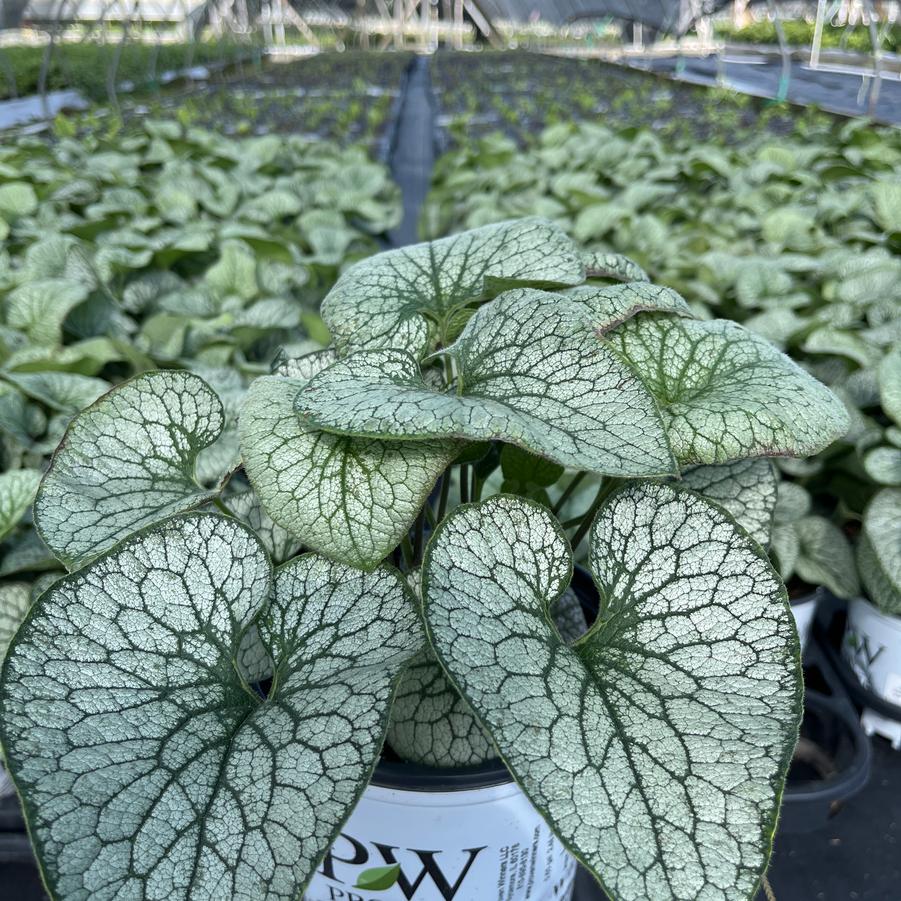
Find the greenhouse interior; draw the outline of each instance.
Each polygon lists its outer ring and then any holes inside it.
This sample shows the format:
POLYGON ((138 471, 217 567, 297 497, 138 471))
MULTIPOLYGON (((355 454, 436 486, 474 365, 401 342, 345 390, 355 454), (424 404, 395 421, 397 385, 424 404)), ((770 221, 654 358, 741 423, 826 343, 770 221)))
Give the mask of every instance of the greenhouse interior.
POLYGON ((0 901, 901 901, 901 1, 887 0, 0 0, 0 901))

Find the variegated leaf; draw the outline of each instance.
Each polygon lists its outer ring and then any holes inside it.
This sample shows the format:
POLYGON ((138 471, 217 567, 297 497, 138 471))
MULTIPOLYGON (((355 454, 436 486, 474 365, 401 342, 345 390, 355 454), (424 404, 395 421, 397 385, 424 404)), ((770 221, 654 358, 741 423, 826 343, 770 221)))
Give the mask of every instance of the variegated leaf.
POLYGON ((636 483, 614 494, 600 510, 591 535, 591 561, 602 604, 597 622, 571 647, 549 623, 548 610, 571 578, 570 550, 555 520, 541 507, 506 495, 457 509, 436 532, 428 547, 423 569, 424 606, 430 640, 451 679, 479 716, 517 780, 569 849, 593 871, 614 901, 751 899, 770 854, 778 802, 802 714, 798 642, 782 584, 757 545, 735 527, 729 516, 693 493, 662 484, 636 483))
POLYGON ((402 676, 392 709, 386 741, 400 757, 409 762, 437 767, 459 767, 476 765, 496 757, 496 752, 480 726, 471 709, 447 678, 430 649, 425 649, 415 658, 402 676))
POLYGON ((641 312, 655 312, 670 313, 691 317, 691 311, 685 299, 671 288, 642 282, 631 282, 626 284, 602 287, 590 286, 580 286, 565 292, 566 297, 584 303, 590 312, 595 333, 599 336, 611 330, 641 312))
POLYGON ((751 536, 764 547, 769 543, 774 511, 777 499, 778 479, 772 462, 765 459, 739 460, 730 464, 696 466, 685 470, 682 475, 682 485, 722 505, 751 536))
POLYGON ((25 582, 8 582, 0 584, 0 665, 2 663, 7 647, 24 619, 31 604, 31 595, 30 586, 25 582))
POLYGON ((178 371, 147 372, 119 385, 73 419, 40 486, 35 504, 35 525, 46 544, 69 569, 80 566, 134 532, 210 500, 217 492, 202 488, 195 479, 194 468, 198 454, 215 441, 222 431, 224 420, 222 405, 215 393, 198 376, 178 371))
POLYGON ((883 611, 894 616, 901 616, 901 488, 884 488, 871 500, 865 511, 862 531, 858 542, 857 557, 861 577, 870 600, 883 611))
POLYGON ((427 386, 414 357, 403 350, 362 351, 336 363, 313 378, 297 395, 296 409, 305 420, 316 427, 351 435, 415 441, 442 437, 506 441, 565 465, 612 475, 650 475, 672 473, 675 467, 655 402, 626 364, 595 337, 594 318, 582 303, 558 295, 528 289, 507 292, 475 313, 455 344, 446 350, 458 368, 457 393, 427 386))
POLYGON ((372 569, 397 546, 412 525, 435 482, 457 453, 456 442, 439 441, 398 443, 338 436, 311 428, 298 419, 293 402, 308 378, 331 360, 330 354, 315 354, 287 364, 284 370, 297 373, 298 377, 269 376, 256 379, 250 386, 238 421, 244 468, 261 502, 272 519, 310 548, 333 558, 364 569, 372 569))
POLYGON ((79 572, 59 581, 39 598, 10 646, 3 675, 0 729, 10 771, 27 800, 25 812, 48 890, 61 901, 107 901, 125 897, 189 899, 193 901, 293 901, 298 898, 367 783, 381 749, 389 702, 401 668, 423 645, 414 605, 399 574, 385 569, 368 575, 308 554, 277 570, 270 606, 271 571, 266 555, 252 534, 232 519, 193 513, 135 535, 79 572), (249 689, 234 665, 243 634, 256 620, 275 663, 272 687, 266 698, 249 689))
POLYGON ((803 516, 791 525, 798 539, 798 553, 793 566, 794 573, 811 585, 824 586, 839 597, 852 598, 860 592, 860 586, 851 545, 840 528, 823 516, 803 516))
POLYGON ((723 463, 755 456, 807 456, 815 454, 845 433, 850 421, 843 405, 834 394, 765 340, 734 323, 724 320, 700 321, 648 313, 632 319, 608 335, 610 342, 629 360, 661 405, 669 438, 680 463, 723 463))
POLYGON ((594 251, 583 254, 587 278, 604 278, 627 282, 649 282, 650 280, 644 269, 628 257, 614 252, 594 251))
POLYGON ((556 226, 546 220, 530 218, 491 225, 429 243, 389 251, 359 263, 344 273, 322 303, 322 316, 341 352, 389 347, 403 348, 419 359, 433 349, 437 341, 445 345, 456 337, 459 312, 519 284, 540 287, 571 286, 584 281, 584 267, 575 246, 556 226))
POLYGON ((27 282, 11 292, 6 301, 6 323, 26 333, 33 344, 55 346, 61 342, 63 322, 71 311, 88 297, 89 291, 81 283, 60 277, 27 282))
POLYGON ((0 474, 0 538, 6 537, 20 521, 33 502, 42 475, 38 470, 26 469, 17 469, 0 474))

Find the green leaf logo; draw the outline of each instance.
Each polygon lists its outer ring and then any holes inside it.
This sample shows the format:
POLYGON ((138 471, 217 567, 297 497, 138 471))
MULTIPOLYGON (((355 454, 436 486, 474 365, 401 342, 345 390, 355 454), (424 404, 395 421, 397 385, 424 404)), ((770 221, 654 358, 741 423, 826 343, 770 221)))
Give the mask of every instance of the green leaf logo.
POLYGON ((372 891, 379 891, 386 890, 396 884, 400 871, 400 864, 391 865, 369 868, 361 873, 354 888, 372 891))

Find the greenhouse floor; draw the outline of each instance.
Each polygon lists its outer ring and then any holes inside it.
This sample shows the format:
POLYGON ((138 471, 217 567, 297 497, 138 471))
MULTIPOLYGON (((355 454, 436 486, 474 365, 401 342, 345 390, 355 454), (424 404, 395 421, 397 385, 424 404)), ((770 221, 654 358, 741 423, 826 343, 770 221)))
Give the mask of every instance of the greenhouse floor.
MULTIPOLYGON (((793 60, 787 98, 792 103, 817 106, 825 110, 842 114, 864 116, 868 114, 868 92, 872 76, 858 72, 829 70, 826 66, 814 70, 806 63, 793 60)), ((739 91, 761 97, 776 98, 783 70, 781 61, 771 56, 742 55, 724 57, 723 70, 726 84, 739 91)), ((680 58, 675 56, 638 58, 631 63, 636 67, 670 75, 698 84, 717 85, 718 57, 711 55, 704 57, 681 57, 684 69, 679 73, 680 58)), ((874 118, 885 123, 901 124, 901 81, 896 74, 886 72, 883 76, 874 118)))

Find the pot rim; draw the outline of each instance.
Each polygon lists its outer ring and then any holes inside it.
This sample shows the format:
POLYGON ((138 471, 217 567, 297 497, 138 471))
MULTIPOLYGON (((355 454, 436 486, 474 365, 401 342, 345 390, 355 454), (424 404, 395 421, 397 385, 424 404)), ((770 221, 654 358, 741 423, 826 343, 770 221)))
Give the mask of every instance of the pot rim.
POLYGON ((829 591, 823 586, 815 586, 813 590, 804 594, 794 597, 789 596, 789 603, 791 607, 799 606, 814 602, 818 602, 828 597, 829 591))
POLYGON ((901 615, 889 613, 885 611, 872 602, 869 598, 862 596, 858 596, 848 600, 849 610, 853 606, 861 607, 866 610, 868 614, 880 620, 885 620, 888 627, 896 630, 901 629, 901 615))
POLYGON ((853 747, 852 759, 833 778, 826 780, 815 779, 793 784, 786 781, 782 799, 782 805, 789 805, 842 800, 856 794, 865 784, 870 774, 871 749, 869 740, 860 727, 859 720, 854 710, 835 697, 823 695, 816 691, 810 690, 805 693, 805 711, 809 709, 834 718, 840 722, 853 747))

